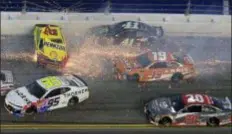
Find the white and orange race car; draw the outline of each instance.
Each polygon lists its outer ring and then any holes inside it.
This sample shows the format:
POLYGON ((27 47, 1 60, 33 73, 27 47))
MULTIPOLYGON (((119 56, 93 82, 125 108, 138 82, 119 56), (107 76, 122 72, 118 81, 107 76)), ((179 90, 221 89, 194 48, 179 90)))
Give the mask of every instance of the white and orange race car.
POLYGON ((114 61, 114 67, 115 67, 114 71, 116 79, 123 80, 127 80, 141 82, 163 81, 164 80, 166 81, 179 82, 182 80, 189 80, 193 81, 196 76, 196 72, 192 58, 188 55, 186 55, 179 57, 171 53, 167 52, 153 52, 149 50, 138 55, 133 57, 119 59, 114 61))

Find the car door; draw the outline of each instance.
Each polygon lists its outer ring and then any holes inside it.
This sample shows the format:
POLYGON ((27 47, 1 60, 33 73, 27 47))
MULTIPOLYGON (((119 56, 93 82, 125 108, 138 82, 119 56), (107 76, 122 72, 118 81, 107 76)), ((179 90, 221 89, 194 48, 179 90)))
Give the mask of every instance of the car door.
POLYGON ((230 119, 228 115, 228 114, 222 112, 221 110, 210 105, 204 105, 202 106, 201 119, 203 123, 204 121, 205 125, 209 120, 211 118, 218 118, 221 122, 225 121, 225 122, 229 120, 227 119, 230 119))
POLYGON ((165 76, 163 75, 165 71, 166 68, 167 70, 167 63, 165 62, 158 62, 154 63, 151 67, 150 65, 148 72, 149 70, 149 74, 151 74, 151 79, 154 80, 160 80, 165 78, 165 76))
POLYGON ((65 97, 61 95, 61 92, 62 88, 57 88, 55 89, 54 89, 48 93, 46 94, 44 98, 47 100, 47 104, 49 112, 51 110, 53 110, 59 108, 63 107, 62 106, 62 102, 64 98, 65 97))
POLYGON ((200 114, 202 110, 202 105, 196 104, 196 105, 194 104, 189 106, 188 106, 183 109, 179 111, 175 117, 176 126, 177 125, 185 125, 189 126, 194 125, 199 125, 200 123, 200 114))

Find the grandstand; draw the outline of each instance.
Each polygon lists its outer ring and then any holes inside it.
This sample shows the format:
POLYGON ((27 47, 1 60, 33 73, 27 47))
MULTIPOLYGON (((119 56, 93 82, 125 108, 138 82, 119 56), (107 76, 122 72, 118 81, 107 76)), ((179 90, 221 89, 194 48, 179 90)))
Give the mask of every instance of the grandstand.
POLYGON ((121 13, 119 12, 128 13, 173 13, 202 14, 231 14, 231 9, 232 0, 1 0, 1 11, 16 11, 39 12, 50 12, 54 11, 55 12, 59 11, 60 12, 64 11, 73 12, 104 12, 121 13))

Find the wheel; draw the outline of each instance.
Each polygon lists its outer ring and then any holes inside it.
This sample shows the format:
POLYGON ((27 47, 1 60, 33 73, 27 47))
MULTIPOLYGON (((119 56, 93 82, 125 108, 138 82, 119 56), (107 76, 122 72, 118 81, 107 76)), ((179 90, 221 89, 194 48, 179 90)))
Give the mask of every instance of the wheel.
POLYGON ((127 75, 127 80, 132 81, 139 82, 140 76, 137 74, 135 74, 131 76, 127 75))
POLYGON ((173 76, 171 77, 171 81, 174 83, 180 83, 183 79, 184 75, 183 77, 183 74, 179 73, 177 73, 173 74, 173 76))
POLYGON ((186 80, 188 82, 186 83, 192 84, 196 82, 196 79, 192 78, 190 78, 186 80))
POLYGON ((33 114, 37 113, 36 107, 33 106, 29 108, 25 111, 27 115, 35 115, 33 114))
POLYGON ((68 103, 68 107, 74 107, 78 102, 78 98, 74 97, 70 99, 68 103))
POLYGON ((172 121, 169 117, 165 117, 163 118, 159 121, 159 125, 164 126, 166 127, 171 126, 172 122, 172 121))
POLYGON ((214 117, 212 118, 210 118, 207 123, 207 127, 208 126, 214 127, 219 126, 220 122, 219 119, 218 119, 214 117))

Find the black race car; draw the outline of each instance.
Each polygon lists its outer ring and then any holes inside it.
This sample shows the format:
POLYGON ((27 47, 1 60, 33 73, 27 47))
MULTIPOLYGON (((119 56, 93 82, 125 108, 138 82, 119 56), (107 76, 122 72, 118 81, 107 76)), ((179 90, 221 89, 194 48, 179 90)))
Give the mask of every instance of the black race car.
POLYGON ((162 27, 160 26, 151 26, 147 24, 141 22, 131 21, 122 21, 124 22, 120 22, 110 25, 105 25, 97 26, 92 28, 87 32, 87 36, 95 36, 98 43, 98 44, 105 45, 110 39, 111 43, 109 44, 118 45, 125 45, 132 46, 137 45, 142 46, 140 45, 150 46, 154 44, 160 39, 164 36, 164 31, 162 27))

